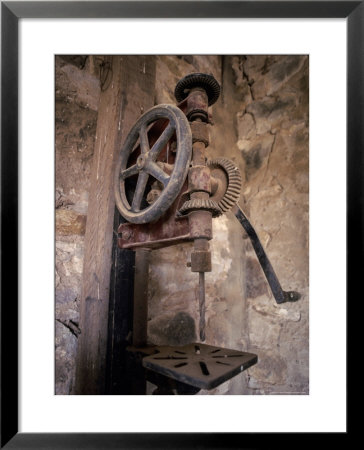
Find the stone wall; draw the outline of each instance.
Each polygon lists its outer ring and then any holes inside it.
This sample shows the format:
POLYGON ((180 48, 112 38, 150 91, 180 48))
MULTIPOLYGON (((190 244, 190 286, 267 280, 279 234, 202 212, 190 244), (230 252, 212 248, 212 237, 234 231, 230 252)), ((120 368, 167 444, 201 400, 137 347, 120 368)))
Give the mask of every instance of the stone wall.
MULTIPOLYGON (((156 103, 175 103, 173 92, 178 79, 190 72, 211 72, 222 85, 222 96, 212 108, 214 126, 210 127, 209 153, 212 158, 222 156, 229 158, 239 167, 243 177, 243 186, 240 205, 249 216, 259 235, 284 289, 298 291, 303 295, 298 303, 276 305, 250 243, 232 212, 213 220, 214 238, 211 242, 213 271, 206 274, 206 343, 213 345, 258 353, 258 364, 211 391, 201 391, 200 394, 261 394, 308 393, 308 58, 304 56, 188 56, 157 56, 156 103)), ((81 286, 83 255, 83 240, 87 211, 88 176, 91 165, 96 126, 99 90, 97 57, 56 58, 56 394, 70 394, 72 390, 78 330, 78 302, 81 286)), ((169 248, 153 251, 150 270, 148 340, 156 344, 182 344, 197 340, 198 326, 197 276, 186 266, 192 247, 190 243, 169 248)))
POLYGON ((92 161, 97 119, 97 112, 100 90, 94 58, 76 57, 59 57, 55 57, 55 137, 56 167, 55 217, 56 223, 56 265, 55 284, 56 290, 55 355, 56 359, 55 386, 55 394, 71 394, 74 381, 75 359, 77 347, 77 337, 80 331, 78 327, 79 319, 79 303, 83 265, 84 238, 88 203, 89 177, 92 161))
POLYGON ((258 394, 277 393, 290 393, 297 394, 308 393, 308 356, 309 338, 308 315, 308 228, 309 224, 308 191, 309 186, 308 83, 308 56, 248 56, 231 58, 237 90, 242 98, 241 108, 237 115, 237 146, 244 159, 245 182, 241 202, 253 222, 284 290, 297 290, 303 297, 296 303, 276 305, 249 242, 245 242, 246 260, 245 282, 246 287, 248 334, 248 348, 259 355, 259 363, 247 372, 247 391, 258 394))

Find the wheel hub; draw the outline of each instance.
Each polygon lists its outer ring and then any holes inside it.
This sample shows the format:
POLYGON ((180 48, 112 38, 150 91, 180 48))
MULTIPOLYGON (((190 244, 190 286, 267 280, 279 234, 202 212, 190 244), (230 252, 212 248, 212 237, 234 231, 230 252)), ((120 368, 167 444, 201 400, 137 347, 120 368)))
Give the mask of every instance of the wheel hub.
POLYGON ((147 159, 145 155, 140 155, 137 159, 136 165, 137 163, 137 167, 139 170, 143 169, 147 161, 147 159))

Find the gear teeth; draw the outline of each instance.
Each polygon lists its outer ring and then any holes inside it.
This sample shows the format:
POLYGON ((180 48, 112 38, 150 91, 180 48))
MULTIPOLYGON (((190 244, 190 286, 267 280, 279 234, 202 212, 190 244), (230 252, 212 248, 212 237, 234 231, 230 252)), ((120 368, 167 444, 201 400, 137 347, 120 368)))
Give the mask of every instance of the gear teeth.
POLYGON ((226 191, 223 197, 217 204, 221 211, 225 212, 231 209, 238 201, 240 197, 240 193, 242 184, 242 180, 240 172, 236 165, 230 160, 226 158, 217 158, 212 160, 208 161, 208 165, 211 169, 216 168, 220 168, 224 170, 227 175, 228 179, 228 186, 226 191))
POLYGON ((208 98, 208 105, 210 106, 216 102, 220 94, 220 85, 212 75, 203 73, 192 73, 179 80, 175 89, 175 96, 178 102, 180 102, 185 99, 188 95, 189 90, 195 87, 200 87, 204 88, 207 94, 208 98))
POLYGON ((237 195, 241 194, 240 193, 240 189, 236 188, 231 188, 231 190, 230 188, 231 192, 235 193, 237 195))
POLYGON ((192 199, 194 200, 189 200, 184 203, 178 212, 182 215, 185 215, 192 211, 197 210, 206 210, 212 212, 212 217, 217 217, 221 215, 222 211, 216 202, 210 199, 192 199))

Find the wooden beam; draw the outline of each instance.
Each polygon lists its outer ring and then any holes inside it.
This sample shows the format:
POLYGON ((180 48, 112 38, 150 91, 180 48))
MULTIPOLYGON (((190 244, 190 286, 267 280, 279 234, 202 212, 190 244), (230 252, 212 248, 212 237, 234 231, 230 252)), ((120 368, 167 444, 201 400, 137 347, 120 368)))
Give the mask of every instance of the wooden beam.
POLYGON ((118 153, 130 129, 140 115, 154 105, 155 81, 155 56, 114 56, 109 58, 111 68, 100 97, 100 101, 89 196, 89 202, 86 228, 82 291, 80 307, 80 325, 81 333, 79 337, 76 370, 75 394, 105 394, 105 381, 110 279, 114 211, 115 205, 113 191, 114 168, 118 153))

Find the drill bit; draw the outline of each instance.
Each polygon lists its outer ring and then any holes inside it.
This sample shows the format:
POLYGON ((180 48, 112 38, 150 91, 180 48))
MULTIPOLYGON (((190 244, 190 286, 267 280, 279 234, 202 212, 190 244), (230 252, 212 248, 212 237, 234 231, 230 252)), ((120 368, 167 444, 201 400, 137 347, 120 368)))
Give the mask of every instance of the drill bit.
POLYGON ((205 341, 205 279, 204 272, 199 272, 199 305, 200 319, 199 324, 200 338, 201 342, 205 341))

